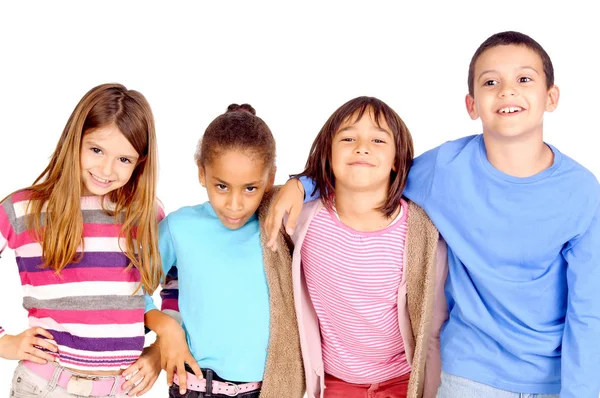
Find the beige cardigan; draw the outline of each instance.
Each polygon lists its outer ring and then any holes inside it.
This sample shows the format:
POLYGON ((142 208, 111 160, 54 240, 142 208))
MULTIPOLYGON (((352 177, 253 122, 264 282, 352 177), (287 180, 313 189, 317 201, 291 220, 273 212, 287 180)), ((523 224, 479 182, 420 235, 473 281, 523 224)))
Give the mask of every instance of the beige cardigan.
POLYGON ((264 229, 264 221, 266 217, 269 205, 273 197, 274 190, 266 194, 258 210, 264 265, 269 292, 270 308, 270 331, 265 369, 260 398, 303 398, 305 391, 304 369, 302 363, 298 329, 292 293, 291 256, 291 243, 284 233, 280 232, 277 239, 278 249, 274 252, 266 247, 267 235, 264 229))
MULTIPOLYGON (((443 287, 447 272, 447 249, 437 230, 422 209, 412 202, 408 202, 408 228, 402 280, 398 294, 398 321, 408 360, 412 368, 408 391, 408 398, 435 397, 440 378, 441 366, 439 347, 439 330, 446 318, 445 301, 443 287), (434 301, 436 301, 436 310, 434 315, 434 301)), ((305 204, 297 223, 292 239, 295 245, 292 264, 294 295, 306 380, 307 398, 322 398, 325 388, 321 341, 318 319, 308 294, 305 280, 302 273, 301 260, 301 248, 310 223, 314 217, 324 206, 320 200, 305 204)))

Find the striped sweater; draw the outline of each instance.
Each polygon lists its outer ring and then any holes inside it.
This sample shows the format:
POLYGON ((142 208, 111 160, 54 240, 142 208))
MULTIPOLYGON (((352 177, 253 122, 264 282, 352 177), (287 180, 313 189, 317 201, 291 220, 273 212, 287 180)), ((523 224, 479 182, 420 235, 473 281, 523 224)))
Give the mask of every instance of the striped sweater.
POLYGON ((372 232, 361 232, 344 225, 335 213, 323 207, 315 216, 309 226, 301 250, 302 264, 308 292, 319 320, 324 368, 325 372, 349 383, 360 384, 380 383, 410 372, 411 368, 408 363, 398 321, 398 296, 403 270, 403 260, 407 229, 408 204, 401 200, 401 214, 389 225, 381 230, 372 232))
MULTIPOLYGON (((144 343, 144 315, 145 301, 142 289, 134 293, 141 279, 138 270, 134 268, 126 269, 129 261, 119 247, 125 247, 125 240, 118 238, 122 225, 116 222, 114 217, 103 211, 101 197, 94 196, 82 197, 81 202, 85 251, 78 262, 68 264, 58 275, 54 270, 41 267, 42 247, 26 229, 27 192, 19 192, 6 199, 0 206, 0 255, 7 246, 15 251, 16 260, 23 289, 23 306, 28 312, 30 327, 42 327, 51 333, 58 348, 55 361, 66 367, 90 371, 123 369, 135 362, 141 353, 144 343)), ((0 326, 0 339, 5 332, 0 326)))

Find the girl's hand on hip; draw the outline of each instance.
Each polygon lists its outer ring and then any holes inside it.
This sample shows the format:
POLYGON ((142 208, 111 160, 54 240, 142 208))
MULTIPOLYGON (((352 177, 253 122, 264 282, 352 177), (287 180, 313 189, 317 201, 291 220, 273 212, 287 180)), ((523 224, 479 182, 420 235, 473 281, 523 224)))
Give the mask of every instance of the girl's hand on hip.
POLYGON ((141 396, 150 390, 156 381, 161 371, 161 360, 159 343, 158 340, 153 344, 144 348, 141 355, 137 361, 126 369, 122 374, 127 380, 122 386, 123 390, 132 389, 126 394, 129 396, 141 396))
POLYGON ((45 349, 53 353, 59 352, 55 342, 48 340, 54 340, 53 336, 43 328, 37 327, 33 327, 17 335, 6 335, 0 339, 0 357, 7 359, 18 360, 27 360, 41 364, 45 364, 49 361, 54 362, 55 358, 51 353, 42 350, 45 349))

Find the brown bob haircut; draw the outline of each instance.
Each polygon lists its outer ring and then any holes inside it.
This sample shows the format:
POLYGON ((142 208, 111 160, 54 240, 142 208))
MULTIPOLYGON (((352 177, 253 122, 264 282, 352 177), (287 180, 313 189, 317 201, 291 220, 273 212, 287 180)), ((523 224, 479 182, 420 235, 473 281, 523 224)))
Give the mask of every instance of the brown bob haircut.
POLYGON ((390 184, 387 198, 385 202, 379 209, 387 216, 392 216, 398 207, 405 187, 408 173, 414 154, 412 138, 410 133, 404 122, 394 110, 381 100, 372 97, 360 96, 345 103, 332 114, 321 129, 313 143, 310 152, 304 171, 295 177, 305 176, 314 180, 321 199, 326 207, 331 209, 333 205, 333 195, 335 191, 335 177, 331 168, 332 147, 333 139, 343 123, 353 119, 355 122, 361 119, 365 113, 372 116, 375 123, 380 127, 382 120, 386 122, 393 133, 396 150, 394 169, 390 171, 390 184))

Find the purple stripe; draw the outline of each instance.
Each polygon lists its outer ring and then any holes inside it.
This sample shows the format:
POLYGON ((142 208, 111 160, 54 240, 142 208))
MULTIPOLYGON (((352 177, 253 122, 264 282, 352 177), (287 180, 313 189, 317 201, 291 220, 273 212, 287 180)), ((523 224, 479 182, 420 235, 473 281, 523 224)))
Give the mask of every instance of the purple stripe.
MULTIPOLYGON (((79 262, 68 264, 66 268, 82 268, 105 267, 124 268, 129 264, 129 260, 123 253, 111 252, 85 252, 79 262)), ((42 268, 41 265, 42 262, 41 257, 16 257, 17 265, 18 263, 19 272, 32 272, 47 271, 49 268, 42 268)))
POLYGON ((103 351, 116 352, 124 350, 136 350, 140 351, 143 349, 145 338, 143 335, 134 337, 98 338, 82 337, 74 336, 67 332, 61 332, 50 329, 47 329, 55 339, 58 345, 63 345, 74 349, 86 351, 101 352, 103 351))
MULTIPOLYGON (((131 355, 126 357, 120 357, 108 358, 104 357, 100 358, 82 358, 78 356, 73 356, 63 352, 57 355, 49 350, 41 347, 37 347, 43 351, 49 353, 54 356, 57 356, 62 359, 66 359, 75 362, 87 364, 117 364, 134 362, 138 358, 131 358, 135 355, 131 355)), ((138 359, 141 352, 139 350, 138 359)))
POLYGON ((76 357, 61 353, 59 357, 75 362, 85 364, 115 364, 128 363, 135 362, 136 359, 128 358, 124 358, 108 359, 104 358, 98 359, 92 359, 76 357))

